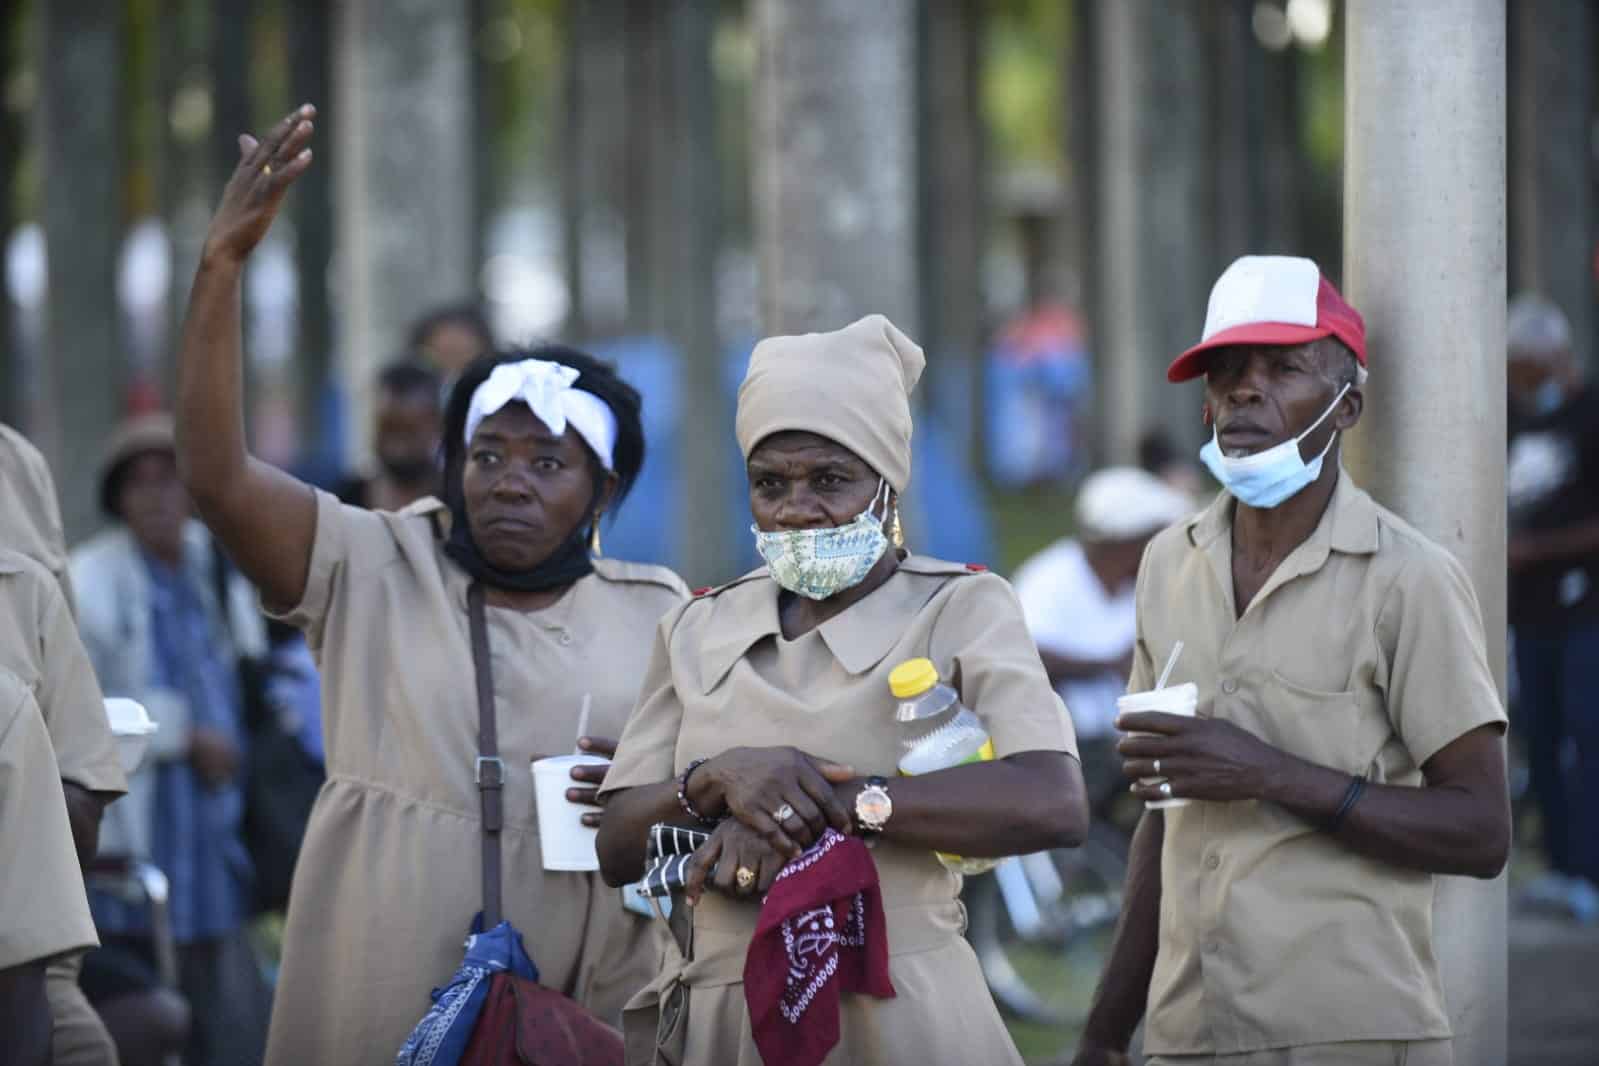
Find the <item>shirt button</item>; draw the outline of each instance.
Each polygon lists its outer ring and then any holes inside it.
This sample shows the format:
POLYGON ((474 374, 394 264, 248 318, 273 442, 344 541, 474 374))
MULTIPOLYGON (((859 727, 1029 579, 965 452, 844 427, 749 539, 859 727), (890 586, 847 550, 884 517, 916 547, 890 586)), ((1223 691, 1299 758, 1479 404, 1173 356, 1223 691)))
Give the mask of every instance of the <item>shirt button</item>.
POLYGON ((1218 868, 1220 864, 1220 858, 1216 855, 1211 853, 1205 860, 1205 866, 1207 869, 1214 870, 1218 868))
POLYGON ((572 637, 569 631, 562 630, 559 636, 559 643, 563 646, 569 646, 572 642, 572 637))
POLYGON ((1230 695, 1236 692, 1238 686, 1236 680, 1229 678, 1223 681, 1221 687, 1223 692, 1230 695))
POLYGON ((1213 940, 1205 942, 1204 947, 1204 951, 1208 954, 1216 954, 1218 950, 1218 943, 1213 940))

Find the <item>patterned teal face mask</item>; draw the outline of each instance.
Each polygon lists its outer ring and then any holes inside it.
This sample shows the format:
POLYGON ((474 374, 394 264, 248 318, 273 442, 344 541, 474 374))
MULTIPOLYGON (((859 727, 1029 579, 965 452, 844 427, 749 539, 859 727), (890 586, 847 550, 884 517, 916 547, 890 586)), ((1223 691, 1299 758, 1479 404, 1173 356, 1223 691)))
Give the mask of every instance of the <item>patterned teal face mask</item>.
POLYGON ((824 600, 862 582, 889 546, 889 540, 883 530, 889 494, 887 481, 880 481, 879 489, 868 508, 847 524, 835 527, 764 532, 752 524, 758 550, 765 561, 774 580, 784 589, 814 600, 824 600), (877 516, 879 500, 884 509, 884 516, 877 516))

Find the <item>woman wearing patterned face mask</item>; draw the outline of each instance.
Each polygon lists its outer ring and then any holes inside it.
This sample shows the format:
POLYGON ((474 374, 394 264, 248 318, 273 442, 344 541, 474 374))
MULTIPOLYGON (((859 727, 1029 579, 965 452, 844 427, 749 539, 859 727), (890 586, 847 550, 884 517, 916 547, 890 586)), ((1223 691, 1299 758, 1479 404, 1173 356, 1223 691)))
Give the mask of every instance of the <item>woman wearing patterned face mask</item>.
POLYGON ((686 892, 693 909, 692 964, 652 986, 685 988, 683 1062, 759 1064, 742 977, 764 896, 787 864, 803 870, 834 832, 869 838, 884 907, 891 999, 844 994, 836 1012, 838 1037, 824 1061, 1019 1062, 961 932, 960 878, 939 863, 934 851, 981 858, 1075 845, 1086 830, 1086 806, 1071 724, 1049 684, 1009 584, 979 568, 922 558, 901 549, 897 499, 910 477, 910 394, 925 364, 921 350, 883 317, 875 314, 833 333, 771 338, 756 346, 739 396, 736 431, 747 464, 754 535, 767 566, 672 611, 660 624, 651 667, 603 790, 611 799, 598 841, 603 874, 617 885, 641 876, 650 826, 663 822, 714 830, 687 865, 686 892), (997 758, 890 782, 902 749, 888 675, 897 664, 928 657, 987 729, 997 758))

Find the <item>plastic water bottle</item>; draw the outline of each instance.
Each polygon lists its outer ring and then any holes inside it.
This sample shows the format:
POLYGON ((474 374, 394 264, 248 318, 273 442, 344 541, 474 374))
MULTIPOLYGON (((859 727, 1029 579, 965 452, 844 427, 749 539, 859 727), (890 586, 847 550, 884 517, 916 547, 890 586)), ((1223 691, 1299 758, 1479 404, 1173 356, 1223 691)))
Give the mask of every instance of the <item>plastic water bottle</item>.
MULTIPOLYGON (((912 776, 995 758, 991 740, 979 717, 961 703, 957 690, 940 680, 935 665, 927 658, 916 658, 900 664, 889 675, 890 690, 899 702, 895 719, 907 728, 902 742, 903 753, 898 763, 899 774, 912 776)), ((986 872, 999 863, 998 859, 965 858, 943 853, 935 853, 945 867, 966 875, 986 872)))

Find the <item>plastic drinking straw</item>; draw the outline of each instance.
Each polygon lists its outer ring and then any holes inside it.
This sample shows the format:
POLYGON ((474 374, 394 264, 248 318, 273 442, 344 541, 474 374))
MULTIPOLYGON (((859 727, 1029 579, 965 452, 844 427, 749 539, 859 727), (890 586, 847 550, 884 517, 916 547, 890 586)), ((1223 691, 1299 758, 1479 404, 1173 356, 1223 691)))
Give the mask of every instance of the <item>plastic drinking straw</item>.
MULTIPOLYGON (((591 694, 585 693, 581 707, 580 716, 577 729, 577 735, 578 741, 587 734, 592 702, 591 694)), ((575 744, 574 754, 584 754, 580 744, 575 744)), ((1182 647, 1179 641, 1178 648, 1182 647)))
POLYGON ((1184 646, 1183 641, 1177 640, 1154 689, 1163 689, 1177 662, 1184 646))

